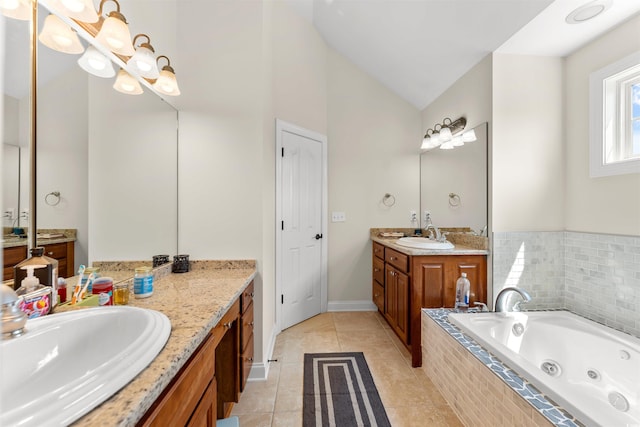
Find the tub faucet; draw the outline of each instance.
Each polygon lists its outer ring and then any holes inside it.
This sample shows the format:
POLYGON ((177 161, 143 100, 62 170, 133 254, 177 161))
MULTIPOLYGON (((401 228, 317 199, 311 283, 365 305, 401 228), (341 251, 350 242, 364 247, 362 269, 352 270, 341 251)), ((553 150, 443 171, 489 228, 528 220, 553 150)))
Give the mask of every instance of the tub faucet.
POLYGON ((501 290, 496 299, 495 308, 495 312, 520 311, 520 304, 529 302, 532 299, 528 292, 522 289, 515 287, 508 287, 501 290), (522 298, 524 300, 516 302, 509 310, 507 305, 508 295, 513 292, 518 293, 522 298))

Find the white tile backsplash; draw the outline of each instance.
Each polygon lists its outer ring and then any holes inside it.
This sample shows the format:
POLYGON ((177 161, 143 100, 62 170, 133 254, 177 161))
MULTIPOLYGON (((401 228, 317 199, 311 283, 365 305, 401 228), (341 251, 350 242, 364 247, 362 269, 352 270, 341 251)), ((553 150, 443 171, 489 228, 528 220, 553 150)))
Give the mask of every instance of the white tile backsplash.
POLYGON ((494 233, 493 247, 494 296, 505 286, 517 285, 529 291, 534 300, 525 307, 531 309, 546 309, 565 308, 583 316, 617 329, 640 337, 640 237, 608 235, 567 231, 563 232, 510 232, 494 233))

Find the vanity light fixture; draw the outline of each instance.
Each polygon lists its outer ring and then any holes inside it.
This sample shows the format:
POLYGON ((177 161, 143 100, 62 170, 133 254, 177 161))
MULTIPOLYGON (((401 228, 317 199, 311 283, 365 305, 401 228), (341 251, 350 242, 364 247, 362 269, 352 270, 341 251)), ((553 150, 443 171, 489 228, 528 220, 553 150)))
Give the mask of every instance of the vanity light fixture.
POLYGON ((41 43, 50 48, 57 51, 70 54, 78 54, 83 53, 84 49, 76 33, 56 15, 50 14, 45 18, 43 28, 38 38, 41 43))
POLYGON ((137 79, 136 79, 124 70, 120 68, 115 82, 113 88, 118 91, 125 94, 134 95, 142 94, 143 92, 142 88, 140 84, 137 79))
POLYGON ((456 147, 463 146, 465 142, 475 141, 475 134, 473 130, 462 133, 467 123, 466 117, 461 117, 453 121, 449 118, 443 119, 442 123, 437 123, 431 128, 427 129, 422 141, 421 150, 430 150, 439 147, 442 149, 452 149, 456 147))
POLYGON ((164 57, 167 61, 167 64, 162 69, 158 78, 153 85, 153 88, 158 92, 165 95, 170 96, 176 96, 180 95, 180 91, 177 82, 174 69, 170 65, 170 59, 166 56, 162 55, 157 57, 157 61, 164 57))
POLYGON ((99 18, 93 4, 93 0, 49 0, 48 5, 58 12, 72 19, 88 23, 94 23, 98 22, 99 18))
POLYGON ((126 19, 120 12, 120 6, 117 0, 101 0, 98 13, 102 17, 104 4, 108 1, 116 3, 117 9, 109 13, 103 23, 101 28, 95 39, 109 48, 114 53, 125 56, 133 56, 135 53, 126 19))
POLYGON ((83 55, 78 59, 78 63, 81 68, 87 72, 98 77, 107 78, 111 78, 116 74, 111 61, 100 52, 92 45, 89 45, 83 55))
POLYGON ((30 20, 32 15, 32 9, 31 0, 0 0, 0 9, 3 15, 10 18, 21 20, 30 20))
POLYGON ((145 34, 137 34, 133 40, 133 44, 135 47, 137 39, 143 37, 147 39, 147 42, 141 44, 135 48, 135 54, 126 62, 131 68, 131 70, 137 73, 142 77, 149 79, 158 79, 160 72, 159 74, 157 63, 154 55, 155 51, 151 45, 149 36, 145 34))

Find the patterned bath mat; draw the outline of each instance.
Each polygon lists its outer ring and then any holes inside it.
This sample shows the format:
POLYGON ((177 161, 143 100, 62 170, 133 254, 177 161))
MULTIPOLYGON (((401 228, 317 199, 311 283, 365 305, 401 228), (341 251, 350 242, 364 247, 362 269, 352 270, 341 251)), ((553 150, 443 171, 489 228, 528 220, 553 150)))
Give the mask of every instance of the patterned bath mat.
POLYGON ((362 351, 353 353, 321 353, 304 355, 304 385, 303 408, 303 427, 339 427, 370 426, 391 427, 362 351))

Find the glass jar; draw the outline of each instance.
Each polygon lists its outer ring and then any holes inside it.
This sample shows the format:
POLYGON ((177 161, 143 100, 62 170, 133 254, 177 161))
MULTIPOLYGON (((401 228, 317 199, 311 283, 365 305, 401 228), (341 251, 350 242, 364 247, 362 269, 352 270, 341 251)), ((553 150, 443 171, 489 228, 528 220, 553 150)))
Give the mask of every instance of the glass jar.
POLYGON ((152 268, 148 266, 140 267, 135 269, 134 282, 134 296, 137 298, 145 298, 150 297, 153 293, 153 279, 152 268))
POLYGON ((125 281, 114 284, 114 305, 128 305, 129 301, 129 287, 127 281, 125 281))

